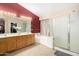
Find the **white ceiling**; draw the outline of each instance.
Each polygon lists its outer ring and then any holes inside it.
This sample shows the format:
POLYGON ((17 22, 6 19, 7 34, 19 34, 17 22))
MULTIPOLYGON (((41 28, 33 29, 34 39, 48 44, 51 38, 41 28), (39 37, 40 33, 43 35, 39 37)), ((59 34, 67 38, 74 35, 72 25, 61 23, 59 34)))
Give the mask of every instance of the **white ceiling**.
POLYGON ((48 15, 51 15, 59 11, 66 10, 69 8, 73 7, 74 6, 78 4, 76 2, 75 4, 69 3, 19 3, 19 4, 29 10, 33 13, 40 17, 40 18, 44 18, 48 15))

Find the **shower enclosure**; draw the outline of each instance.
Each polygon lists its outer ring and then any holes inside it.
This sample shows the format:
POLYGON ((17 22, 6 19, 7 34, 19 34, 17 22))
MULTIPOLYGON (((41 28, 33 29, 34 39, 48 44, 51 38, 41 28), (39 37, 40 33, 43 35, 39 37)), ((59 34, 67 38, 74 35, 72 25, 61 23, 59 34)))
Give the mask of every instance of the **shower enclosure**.
POLYGON ((69 15, 65 16, 64 16, 57 18, 54 19, 53 23, 53 27, 54 41, 54 46, 57 47, 65 49, 76 53, 79 53, 79 45, 78 47, 79 43, 79 12, 75 12, 69 15))
POLYGON ((68 16, 64 16, 66 17, 55 18, 53 23, 54 25, 53 26, 54 38, 54 44, 55 46, 63 48, 68 49, 68 23, 69 19, 68 21, 69 17, 68 16))
POLYGON ((60 17, 55 18, 52 20, 53 19, 42 20, 41 23, 41 34, 48 36, 50 35, 53 36, 54 40, 53 38, 54 42, 52 43, 54 43, 54 47, 58 47, 63 49, 77 53, 79 53, 79 12, 74 12, 70 14, 65 16, 64 15, 60 17))

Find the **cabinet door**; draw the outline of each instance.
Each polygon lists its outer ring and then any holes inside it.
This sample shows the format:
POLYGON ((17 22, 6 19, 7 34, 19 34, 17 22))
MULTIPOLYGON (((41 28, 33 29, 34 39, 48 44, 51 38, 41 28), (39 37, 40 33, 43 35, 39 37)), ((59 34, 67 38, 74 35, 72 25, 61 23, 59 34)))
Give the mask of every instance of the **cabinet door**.
POLYGON ((23 39, 21 39, 21 36, 17 36, 17 49, 24 47, 23 46, 23 39))
POLYGON ((53 27, 54 31, 53 29, 54 35, 54 44, 55 46, 64 48, 68 49, 68 23, 69 17, 67 16, 63 17, 62 17, 54 19, 53 23, 53 27))
POLYGON ((7 39, 8 47, 8 51, 11 51, 16 49, 16 37, 10 37, 8 38, 7 39))
POLYGON ((70 50, 74 52, 79 53, 79 12, 75 13, 70 16, 70 50))
POLYGON ((31 44, 35 43, 35 35, 33 33, 31 36, 30 34, 30 39, 31 37, 30 42, 31 44))
POLYGON ((30 45, 31 43, 31 35, 27 35, 28 39, 26 39, 27 41, 27 45, 30 45))
POLYGON ((27 43, 27 39, 28 39, 27 35, 22 35, 24 36, 21 36, 22 41, 23 43, 22 42, 23 47, 26 47, 27 43))
POLYGON ((32 33, 31 35, 28 35, 27 44, 28 45, 35 43, 35 37, 32 33))
POLYGON ((26 40, 25 39, 27 38, 23 38, 26 36, 17 36, 17 49, 22 48, 26 46, 26 40))
POLYGON ((7 42, 5 38, 0 38, 0 54, 8 52, 7 51, 7 42))

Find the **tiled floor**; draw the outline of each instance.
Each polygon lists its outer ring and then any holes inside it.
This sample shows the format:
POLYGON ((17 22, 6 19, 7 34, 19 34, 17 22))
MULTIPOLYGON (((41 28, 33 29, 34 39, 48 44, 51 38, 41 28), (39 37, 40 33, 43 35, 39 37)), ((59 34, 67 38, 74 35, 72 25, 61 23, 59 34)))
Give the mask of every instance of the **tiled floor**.
POLYGON ((22 49, 12 52, 6 55, 7 56, 53 56, 54 54, 53 49, 47 47, 41 44, 34 44, 36 45, 32 45, 22 49))

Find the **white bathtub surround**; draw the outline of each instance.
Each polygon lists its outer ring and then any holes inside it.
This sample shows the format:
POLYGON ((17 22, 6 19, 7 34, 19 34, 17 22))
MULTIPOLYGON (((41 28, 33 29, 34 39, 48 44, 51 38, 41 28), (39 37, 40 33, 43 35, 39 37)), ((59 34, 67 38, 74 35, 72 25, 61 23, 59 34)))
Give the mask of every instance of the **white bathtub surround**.
POLYGON ((40 43, 50 48, 53 48, 53 37, 44 36, 40 36, 40 43))
POLYGON ((36 34, 36 42, 37 42, 46 46, 50 48, 53 48, 53 36, 43 36, 39 34, 36 34))

